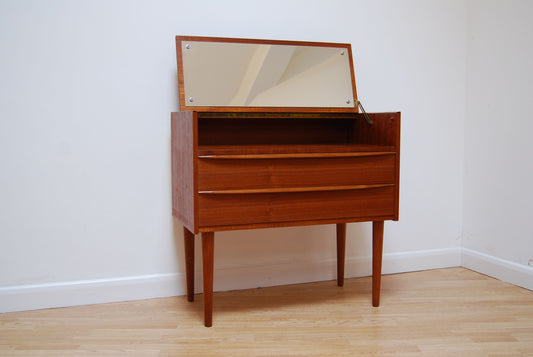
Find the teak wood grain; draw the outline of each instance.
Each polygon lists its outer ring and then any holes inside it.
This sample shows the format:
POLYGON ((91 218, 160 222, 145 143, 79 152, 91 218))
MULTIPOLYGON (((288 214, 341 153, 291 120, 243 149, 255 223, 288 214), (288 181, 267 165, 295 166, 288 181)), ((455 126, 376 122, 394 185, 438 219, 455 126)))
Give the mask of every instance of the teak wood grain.
POLYGON ((254 146, 261 145, 269 146, 284 145, 329 145, 350 143, 354 125, 353 118, 345 120, 344 117, 325 117, 319 118, 311 116, 307 113, 299 115, 293 113, 293 117, 277 117, 270 113, 266 113, 260 117, 250 115, 246 116, 232 117, 224 115, 217 117, 203 113, 199 113, 199 146, 214 145, 237 145, 241 146, 246 145, 254 146))
POLYGON ((197 115, 192 112, 178 112, 172 113, 171 120, 171 147, 172 189, 173 215, 177 218, 192 232, 197 232, 198 228, 196 219, 197 215, 197 152, 198 148, 197 141, 197 115))
MULTIPOLYGON (((208 113, 208 123, 215 123, 221 130, 219 135, 227 141, 227 145, 198 145, 204 140, 201 129, 207 124, 198 124, 203 120, 202 113, 190 112, 180 112, 172 115, 173 181, 173 212, 193 234, 205 230, 205 226, 200 225, 200 211, 201 191, 215 191, 221 189, 254 189, 284 187, 291 187, 342 186, 381 183, 389 183, 394 185, 393 215, 397 220, 399 183, 399 136, 400 120, 399 113, 387 113, 371 114, 375 125, 369 126, 360 114, 342 115, 339 120, 345 122, 342 127, 350 133, 338 136, 339 141, 330 144, 314 143, 316 134, 315 122, 310 131, 306 129, 306 123, 316 121, 315 116, 306 121, 300 119, 307 118, 307 114, 293 114, 289 121, 296 121, 303 129, 286 131, 284 143, 293 135, 293 144, 249 145, 240 143, 238 138, 252 136, 256 129, 268 126, 269 113, 262 113, 262 123, 243 128, 239 127, 231 130, 233 124, 239 124, 246 113, 240 115, 237 119, 229 117, 224 112, 216 122, 216 113, 208 113), (248 158, 262 153, 281 156, 264 160, 248 158), (343 158, 350 164, 343 163, 339 157, 331 156, 336 154, 343 155, 348 153, 361 156, 343 158), (227 154, 239 155, 237 159, 214 160, 227 154), (300 159, 291 155, 310 153, 314 156, 300 159), (288 161, 297 164, 292 172, 288 161), (288 155, 288 160, 283 160, 284 155, 288 155), (259 168, 261 162, 267 164, 259 168)), ((319 224, 331 218, 302 218, 303 224, 319 224)), ((269 226, 274 223, 289 225, 285 219, 278 222, 271 219, 263 222, 269 226)), ((319 125, 324 126, 328 123, 335 123, 335 118, 330 116, 319 125)), ((389 219, 390 214, 378 213, 376 218, 389 219)), ((249 228, 249 224, 259 227, 259 222, 245 224, 241 228, 249 228)), ((352 217, 356 221, 362 221, 353 215, 344 214, 342 218, 352 217)), ((279 117, 274 115, 275 126, 280 126, 279 117)), ((209 213, 209 217, 216 215, 216 211, 209 213)), ((275 131, 268 134, 275 137, 275 131)), ((368 213, 365 218, 373 215, 368 213)), ((236 228, 232 222, 232 229, 236 228)))
POLYGON ((336 226, 337 250, 337 285, 342 287, 344 285, 344 281, 345 273, 344 275, 345 265, 345 257, 346 235, 346 223, 338 223, 336 226))
POLYGON ((188 297, 192 301, 194 285, 194 235, 202 232, 202 251, 204 271, 204 321, 206 326, 212 325, 214 237, 216 231, 323 224, 337 224, 337 261, 338 285, 343 286, 346 225, 350 222, 373 222, 373 306, 379 305, 384 220, 398 220, 399 212, 400 113, 369 113, 372 125, 359 113, 357 107, 336 108, 306 107, 208 107, 188 105, 185 99, 182 48, 182 41, 201 41, 325 47, 340 47, 348 51, 352 91, 357 100, 351 45, 347 44, 177 36, 176 40, 177 50, 179 95, 181 112, 172 114, 172 182, 173 214, 184 226, 188 297))
MULTIPOLYGON (((213 256, 210 252, 214 243, 214 232, 225 230, 337 223, 338 284, 342 284, 344 268, 343 230, 347 222, 373 221, 374 251, 373 305, 378 306, 380 297, 380 274, 384 220, 398 219, 400 113, 370 113, 374 124, 370 126, 359 113, 343 114, 338 117, 329 113, 326 119, 314 113, 293 113, 285 118, 279 113, 239 113, 235 117, 229 114, 182 112, 172 116, 173 164, 173 192, 175 216, 182 220, 187 230, 186 239, 190 245, 190 236, 203 231, 204 267, 204 291, 205 325, 212 325, 212 274, 211 270, 213 256), (319 136, 324 131, 327 140, 319 136)), ((189 247, 186 251, 188 269, 193 269, 194 252, 189 247)))
POLYGON ((382 254, 383 248, 384 221, 373 221, 372 237, 373 241, 372 246, 373 251, 372 268, 372 305, 375 307, 379 306, 380 301, 381 283, 382 254))
POLYGON ((191 303, 194 299, 194 259, 195 251, 194 234, 184 227, 183 231, 184 233, 184 246, 186 269, 187 298, 191 303))
POLYGON ((292 222, 292 225, 299 225, 297 221, 312 220, 323 220, 340 218, 361 217, 393 217, 394 187, 386 187, 354 190, 278 193, 250 194, 199 194, 199 225, 208 227, 228 225, 241 225, 277 222, 292 222))
POLYGON ((348 144, 298 144, 284 145, 280 144, 260 145, 200 145, 198 152, 199 158, 227 159, 234 158, 293 158, 312 157, 316 158, 323 157, 358 157, 396 154, 395 148, 391 146, 365 145, 350 143, 348 144))
POLYGON ((213 294, 213 281, 214 259, 214 232, 204 232, 202 235, 202 251, 203 273, 204 308, 204 322, 206 327, 210 327, 212 324, 212 316, 213 294))
POLYGON ((395 173, 395 154, 357 157, 318 157, 278 159, 239 159, 217 160, 212 158, 200 159, 198 163, 198 187, 199 191, 230 189, 291 187, 329 186, 366 185, 377 184, 394 183, 395 173), (240 180, 236 181, 237 176, 240 180))

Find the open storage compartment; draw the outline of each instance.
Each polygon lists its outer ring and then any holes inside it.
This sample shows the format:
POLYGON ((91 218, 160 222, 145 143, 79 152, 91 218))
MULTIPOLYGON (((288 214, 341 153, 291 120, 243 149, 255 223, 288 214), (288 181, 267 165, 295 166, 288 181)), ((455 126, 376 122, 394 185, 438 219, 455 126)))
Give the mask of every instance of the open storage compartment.
POLYGON ((266 227, 274 225, 317 224, 334 219, 363 220, 370 216, 379 216, 394 220, 396 210, 397 146, 395 126, 399 123, 399 113, 371 114, 376 124, 369 125, 362 115, 357 113, 233 113, 208 112, 197 114, 198 126, 197 170, 198 216, 200 231, 266 227), (383 132, 368 135, 378 129, 383 132))

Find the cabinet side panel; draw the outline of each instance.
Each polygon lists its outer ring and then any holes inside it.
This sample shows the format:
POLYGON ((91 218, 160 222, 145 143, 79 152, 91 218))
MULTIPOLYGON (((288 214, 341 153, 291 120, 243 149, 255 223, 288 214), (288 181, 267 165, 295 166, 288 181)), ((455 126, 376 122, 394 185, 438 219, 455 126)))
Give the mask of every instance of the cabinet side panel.
POLYGON ((171 114, 171 122, 172 170, 172 188, 173 216, 179 219, 185 227, 192 232, 197 233, 197 227, 195 219, 196 199, 196 189, 195 185, 196 167, 196 154, 197 150, 196 139, 197 135, 196 130, 196 121, 193 112, 176 112, 171 114))

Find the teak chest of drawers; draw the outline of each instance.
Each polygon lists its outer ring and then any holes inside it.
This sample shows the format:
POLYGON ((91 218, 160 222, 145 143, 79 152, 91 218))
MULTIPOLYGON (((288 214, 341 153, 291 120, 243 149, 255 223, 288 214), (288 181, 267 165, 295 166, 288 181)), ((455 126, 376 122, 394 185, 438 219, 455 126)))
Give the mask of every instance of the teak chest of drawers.
POLYGON ((384 220, 398 220, 400 137, 400 113, 369 113, 367 117, 358 112, 353 73, 350 68, 352 88, 350 93, 353 103, 348 107, 307 107, 266 106, 192 105, 194 98, 186 93, 184 49, 209 43, 254 45, 301 46, 318 49, 339 46, 346 50, 351 64, 351 49, 348 45, 256 40, 244 40, 190 37, 177 37, 180 104, 183 111, 172 113, 171 120, 172 140, 172 184, 173 214, 184 226, 188 300, 194 301, 194 234, 202 233, 204 304, 205 326, 212 326, 212 316, 214 231, 323 224, 337 224, 337 261, 338 285, 343 286, 346 222, 373 221, 373 306, 379 306, 383 228, 384 220))

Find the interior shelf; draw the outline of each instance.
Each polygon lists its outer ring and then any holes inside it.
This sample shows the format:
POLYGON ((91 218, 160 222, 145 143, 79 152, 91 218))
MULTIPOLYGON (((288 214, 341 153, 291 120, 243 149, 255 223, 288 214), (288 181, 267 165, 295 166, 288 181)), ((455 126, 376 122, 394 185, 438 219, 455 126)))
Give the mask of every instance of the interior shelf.
POLYGON ((247 158, 251 159, 256 158, 280 158, 345 157, 388 155, 395 153, 395 148, 390 146, 355 144, 315 144, 313 145, 290 144, 286 145, 200 145, 198 148, 198 158, 226 158, 230 159, 247 158))

